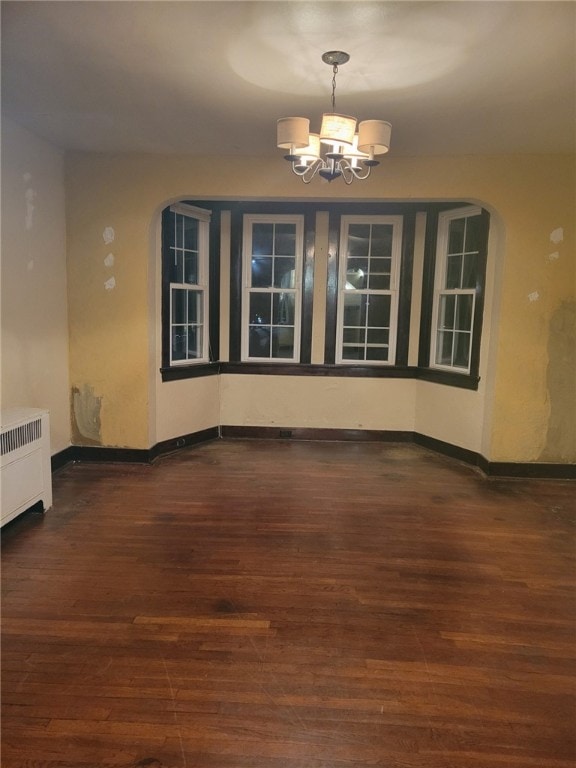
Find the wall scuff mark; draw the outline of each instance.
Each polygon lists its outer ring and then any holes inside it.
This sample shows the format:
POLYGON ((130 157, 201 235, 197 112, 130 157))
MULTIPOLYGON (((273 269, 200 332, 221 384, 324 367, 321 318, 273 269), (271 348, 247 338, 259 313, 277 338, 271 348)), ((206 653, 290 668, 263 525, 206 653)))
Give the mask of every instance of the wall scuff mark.
POLYGON ((564 301, 551 316, 548 345, 548 360, 547 377, 548 397, 550 404, 550 411, 546 444, 538 460, 552 462, 576 462, 576 400, 573 375, 576 370, 576 301, 564 301))
POLYGON ((75 443, 80 444, 86 444, 86 442, 101 445, 101 422, 100 418, 102 398, 95 395, 93 388, 88 385, 84 385, 83 389, 72 388, 72 429, 75 443))

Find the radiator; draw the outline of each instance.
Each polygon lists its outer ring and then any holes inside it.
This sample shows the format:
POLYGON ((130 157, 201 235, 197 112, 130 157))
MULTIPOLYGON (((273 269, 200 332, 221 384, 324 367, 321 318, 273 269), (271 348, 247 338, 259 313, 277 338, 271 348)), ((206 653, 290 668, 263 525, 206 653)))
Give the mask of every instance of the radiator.
POLYGON ((13 408, 1 411, 0 448, 0 488, 1 500, 0 521, 2 526, 40 501, 45 512, 52 506, 51 460, 50 443, 49 411, 31 408, 13 408))

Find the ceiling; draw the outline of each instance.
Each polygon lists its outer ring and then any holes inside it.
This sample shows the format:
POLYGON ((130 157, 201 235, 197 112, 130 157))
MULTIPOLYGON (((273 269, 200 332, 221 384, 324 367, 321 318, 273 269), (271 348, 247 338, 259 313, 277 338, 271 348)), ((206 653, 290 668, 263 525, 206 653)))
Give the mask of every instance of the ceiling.
POLYGON ((332 70, 320 58, 325 50, 343 49, 352 57, 337 75, 336 109, 361 119, 378 118, 393 124, 391 155, 570 152, 575 150, 576 65, 575 60, 576 2, 463 2, 388 2, 222 1, 37 1, 1 2, 2 44, 2 113, 63 149, 85 151, 255 155, 275 153, 275 120, 285 116, 308 116, 317 130, 322 111, 330 111, 332 70))

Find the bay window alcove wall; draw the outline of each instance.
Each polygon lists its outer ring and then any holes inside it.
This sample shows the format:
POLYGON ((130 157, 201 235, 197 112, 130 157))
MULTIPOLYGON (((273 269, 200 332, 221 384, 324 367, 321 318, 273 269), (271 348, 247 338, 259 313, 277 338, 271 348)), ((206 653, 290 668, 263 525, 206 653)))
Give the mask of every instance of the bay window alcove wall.
MULTIPOLYGON (((574 462, 576 455, 572 382, 574 374, 573 344, 575 216, 575 167, 573 155, 530 155, 388 158, 382 172, 357 185, 304 185, 293 175, 282 173, 277 156, 254 158, 70 153, 66 158, 67 277, 70 327, 70 390, 86 395, 87 407, 100 407, 99 445, 149 451, 164 440, 225 426, 412 431, 481 453, 488 461, 504 463, 574 462), (401 269, 386 288, 384 262, 368 265, 384 291, 397 291, 398 303, 395 367, 427 368, 425 379, 373 373, 391 367, 386 361, 371 361, 369 375, 361 374, 362 363, 347 360, 350 375, 325 375, 329 367, 341 368, 336 358, 338 317, 332 297, 337 287, 337 232, 331 207, 338 205, 342 216, 396 216, 387 201, 409 201, 411 205, 423 205, 413 211, 414 246, 411 276, 401 269), (226 201, 249 203, 263 201, 315 206, 304 212, 304 253, 302 257, 300 363, 241 361, 241 331, 237 309, 243 287, 238 236, 243 214, 226 201), (477 389, 458 388, 442 380, 457 374, 430 367, 434 296, 428 295, 429 309, 422 298, 432 279, 424 254, 426 240, 432 238, 427 207, 446 203, 447 208, 477 206, 490 212, 490 222, 483 307, 475 301, 472 312, 483 311, 477 389), (163 382, 162 357, 161 212, 170 205, 187 202, 201 208, 212 200, 221 206, 210 211, 210 248, 215 250, 218 274, 207 289, 212 311, 208 318, 210 345, 206 367, 218 369, 209 375, 163 382), (314 375, 272 374, 272 366, 315 366, 314 375), (110 226, 116 234, 113 250, 102 238, 110 226), (409 312, 403 293, 410 286, 409 312)), ((388 308, 382 301, 376 331, 368 341, 368 326, 353 326, 354 347, 383 344, 388 308)), ((456 300, 446 300, 445 326, 436 328, 448 346, 464 328, 452 324, 456 300)), ((447 291, 468 291, 467 280, 442 287, 447 291)), ((460 312, 460 325, 470 316, 466 299, 460 312)), ((410 230, 409 216, 403 214, 402 240, 410 230)), ((449 255, 465 264, 466 250, 449 255)), ((259 286, 273 295, 276 286, 259 286)))
POLYGON ((225 434, 289 435, 293 430, 324 436, 350 434, 391 437, 417 433, 482 455, 486 450, 487 365, 494 297, 495 239, 488 240, 492 217, 486 209, 464 200, 419 203, 230 201, 188 198, 174 201, 159 215, 156 228, 156 342, 156 438, 158 443, 216 427, 225 434), (188 242, 194 280, 202 271, 202 284, 174 284, 172 277, 185 271, 182 248, 186 231, 196 240, 188 242), (206 336, 199 342, 198 294, 202 296, 202 326, 206 336), (174 306, 174 294, 194 296, 190 304, 174 306), (203 240, 194 233, 205 231, 203 240))

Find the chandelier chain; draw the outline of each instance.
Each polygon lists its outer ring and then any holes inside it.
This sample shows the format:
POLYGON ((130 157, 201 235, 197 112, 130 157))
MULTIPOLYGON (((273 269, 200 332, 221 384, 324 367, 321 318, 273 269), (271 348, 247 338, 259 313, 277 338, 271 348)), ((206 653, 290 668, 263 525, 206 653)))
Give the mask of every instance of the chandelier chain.
POLYGON ((332 92, 332 96, 331 100, 332 106, 332 111, 335 112, 335 100, 336 80, 336 76, 338 72, 338 66, 335 62, 333 65, 332 92))

